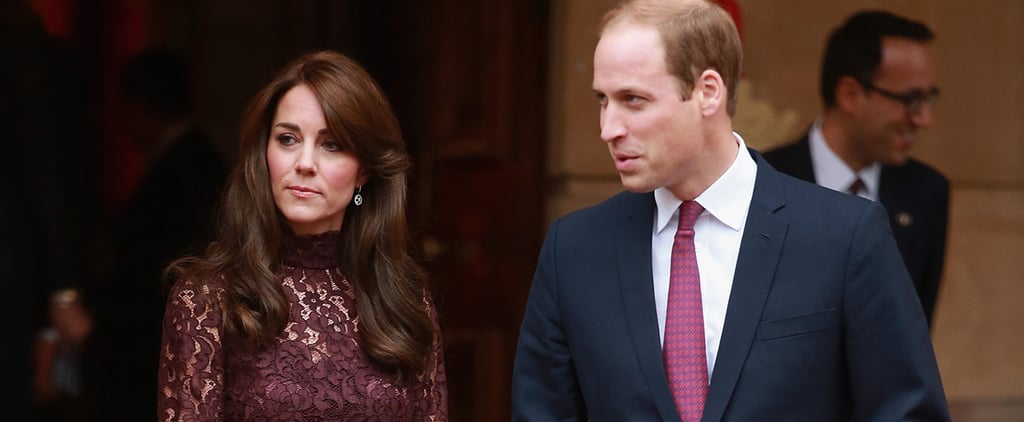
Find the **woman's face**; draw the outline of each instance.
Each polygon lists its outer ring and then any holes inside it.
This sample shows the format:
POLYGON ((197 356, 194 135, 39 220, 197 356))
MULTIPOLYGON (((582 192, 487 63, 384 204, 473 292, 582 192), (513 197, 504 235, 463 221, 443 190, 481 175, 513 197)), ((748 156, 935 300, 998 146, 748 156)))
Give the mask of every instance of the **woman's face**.
POLYGON ((346 209, 352 198, 356 187, 365 184, 366 176, 361 175, 361 167, 356 157, 341 144, 328 130, 321 106, 313 92, 307 85, 299 85, 289 90, 280 100, 272 122, 267 148, 267 158, 271 187, 276 205, 297 235, 317 234, 334 230, 340 230, 346 209))

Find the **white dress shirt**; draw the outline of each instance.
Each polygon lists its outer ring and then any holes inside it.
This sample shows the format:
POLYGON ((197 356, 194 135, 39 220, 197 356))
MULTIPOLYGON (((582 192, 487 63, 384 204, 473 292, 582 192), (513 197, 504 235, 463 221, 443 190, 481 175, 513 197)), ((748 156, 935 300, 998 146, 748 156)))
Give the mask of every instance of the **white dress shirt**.
POLYGON ((815 121, 809 134, 809 144, 812 166, 817 184, 840 192, 849 193, 848 189, 856 178, 860 178, 865 187, 859 191, 858 196, 874 201, 878 201, 878 192, 881 166, 877 161, 855 173, 830 147, 825 140, 821 127, 821 118, 815 121))
MULTIPOLYGON (((741 241, 756 179, 756 165, 749 153, 741 136, 734 132, 739 149, 734 161, 724 174, 695 199, 705 210, 698 218, 694 227, 695 234, 694 243, 700 278, 707 357, 708 377, 710 381, 721 338, 741 241)), ((672 246, 678 225, 679 214, 678 209, 682 202, 666 188, 659 188, 654 191, 657 208, 652 238, 652 264, 655 302, 660 336, 663 344, 669 288, 672 246)))

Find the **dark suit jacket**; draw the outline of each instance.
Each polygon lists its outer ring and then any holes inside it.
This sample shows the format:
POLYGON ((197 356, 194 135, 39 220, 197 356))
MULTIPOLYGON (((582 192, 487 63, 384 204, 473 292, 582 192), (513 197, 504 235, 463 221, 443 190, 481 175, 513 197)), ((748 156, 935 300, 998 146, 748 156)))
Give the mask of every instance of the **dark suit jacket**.
MULTIPOLYGON (((902 166, 882 166, 878 197, 888 212, 890 224, 900 252, 915 285, 920 301, 930 326, 942 275, 946 247, 949 200, 949 183, 944 176, 921 162, 912 159, 902 166)), ((780 171, 811 182, 816 182, 810 154, 808 136, 804 137, 796 142, 764 154, 764 158, 780 171)))
MULTIPOLYGON (((894 242, 881 205, 836 192, 780 174, 753 153, 759 169, 738 258, 723 331, 704 412, 703 421, 750 421, 949 420, 948 411, 926 323, 894 242)), ((551 225, 541 253, 526 308, 515 359, 512 393, 513 421, 679 421, 665 375, 654 302, 651 262, 651 236, 656 205, 652 193, 626 193, 558 219, 551 225)))

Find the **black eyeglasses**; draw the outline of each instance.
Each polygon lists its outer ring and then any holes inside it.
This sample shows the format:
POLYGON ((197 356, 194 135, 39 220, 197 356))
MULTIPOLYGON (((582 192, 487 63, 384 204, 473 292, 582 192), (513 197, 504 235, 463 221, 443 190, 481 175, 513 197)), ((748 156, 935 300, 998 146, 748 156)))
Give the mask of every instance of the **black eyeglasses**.
POLYGON ((866 81, 859 81, 862 86, 868 91, 874 91, 890 99, 895 100, 901 103, 905 106, 908 113, 913 114, 919 113, 925 104, 932 105, 937 101, 940 95, 940 90, 936 87, 932 87, 927 90, 914 90, 904 93, 897 93, 877 87, 873 83, 866 81))

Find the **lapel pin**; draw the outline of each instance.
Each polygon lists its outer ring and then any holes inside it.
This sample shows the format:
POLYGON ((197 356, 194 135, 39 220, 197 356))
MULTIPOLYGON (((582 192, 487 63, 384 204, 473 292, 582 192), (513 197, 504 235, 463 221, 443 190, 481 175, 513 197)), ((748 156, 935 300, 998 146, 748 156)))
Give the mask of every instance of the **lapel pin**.
POLYGON ((896 216, 896 220, 898 224, 902 227, 908 227, 913 223, 913 219, 909 212, 899 212, 896 216))

